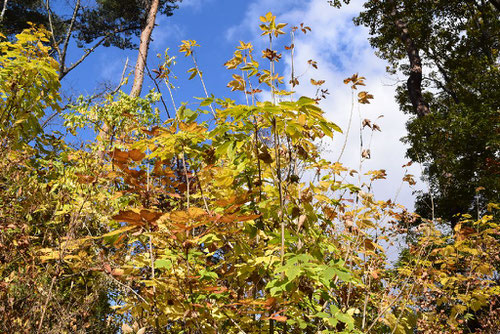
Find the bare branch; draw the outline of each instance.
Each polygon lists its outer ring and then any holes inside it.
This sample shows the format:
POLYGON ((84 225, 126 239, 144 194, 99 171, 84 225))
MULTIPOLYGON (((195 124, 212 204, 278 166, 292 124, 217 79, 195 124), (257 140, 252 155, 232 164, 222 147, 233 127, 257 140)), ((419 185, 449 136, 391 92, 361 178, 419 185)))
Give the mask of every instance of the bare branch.
POLYGON ((125 81, 125 76, 128 65, 129 59, 127 56, 127 58, 122 72, 120 81, 117 87, 112 91, 111 91, 110 95, 113 95, 118 92, 119 89, 124 85, 125 81))
POLYGON ((64 76, 65 76, 72 70, 81 63, 98 47, 107 40, 110 36, 111 35, 107 35, 103 37, 95 44, 89 49, 86 50, 79 60, 78 60, 69 67, 62 68, 59 76, 60 81, 64 76))
POLYGON ((0 14, 0 22, 2 22, 4 18, 7 6, 8 0, 4 0, 4 2, 2 10, 0 14))
MULTIPOLYGON (((59 59, 61 59, 61 52, 59 47, 59 43, 56 41, 55 36, 52 20, 52 17, 50 8, 50 4, 49 0, 46 0, 46 7, 49 23, 49 28, 52 36, 53 42, 53 48, 57 51, 59 59)), ((60 64, 61 72, 62 73, 63 71, 62 64, 60 64)))
POLYGON ((73 28, 77 15, 78 12, 80 8, 80 0, 77 0, 73 13, 67 32, 65 38, 61 55, 60 61, 60 65, 64 70, 65 68, 65 61, 70 38, 73 28))

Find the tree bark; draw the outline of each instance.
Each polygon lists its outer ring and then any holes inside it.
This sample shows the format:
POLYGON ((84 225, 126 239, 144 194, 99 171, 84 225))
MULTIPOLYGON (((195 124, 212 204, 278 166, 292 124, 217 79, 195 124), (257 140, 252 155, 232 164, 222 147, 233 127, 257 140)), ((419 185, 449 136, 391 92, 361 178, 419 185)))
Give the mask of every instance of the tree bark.
POLYGON ((414 110, 418 117, 422 117, 430 113, 430 109, 422 94, 422 64, 418 48, 409 34, 407 24, 401 19, 397 17, 396 1, 390 0, 389 2, 393 7, 391 14, 394 20, 394 23, 399 33, 399 36, 405 47, 410 64, 410 74, 407 83, 408 94, 414 110))
POLYGON ((142 29, 140 39, 139 51, 134 73, 134 81, 130 95, 133 97, 137 97, 141 94, 144 77, 144 71, 146 64, 149 46, 153 29, 154 29, 155 21, 158 12, 159 6, 159 0, 152 0, 149 10, 145 27, 142 29))

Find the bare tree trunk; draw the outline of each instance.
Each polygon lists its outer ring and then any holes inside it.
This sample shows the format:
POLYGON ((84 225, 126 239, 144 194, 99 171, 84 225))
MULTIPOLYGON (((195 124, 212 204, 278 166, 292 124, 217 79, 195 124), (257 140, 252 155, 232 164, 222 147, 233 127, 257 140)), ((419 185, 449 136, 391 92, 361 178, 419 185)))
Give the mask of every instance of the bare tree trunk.
POLYGON ((130 95, 134 97, 138 97, 141 92, 144 79, 144 71, 146 64, 147 56, 152 32, 154 28, 156 16, 158 12, 159 4, 159 0, 152 0, 147 19, 145 26, 141 32, 139 49, 138 56, 135 68, 134 75, 134 81, 130 95))
POLYGON ((409 61, 410 61, 410 75, 407 81, 407 88, 410 100, 414 110, 419 117, 422 117, 430 113, 430 109, 428 104, 423 97, 422 92, 422 64, 418 48, 409 34, 407 25, 403 20, 397 17, 397 3, 393 0, 388 1, 392 4, 393 8, 391 15, 395 21, 394 23, 399 32, 399 37, 405 46, 409 61))

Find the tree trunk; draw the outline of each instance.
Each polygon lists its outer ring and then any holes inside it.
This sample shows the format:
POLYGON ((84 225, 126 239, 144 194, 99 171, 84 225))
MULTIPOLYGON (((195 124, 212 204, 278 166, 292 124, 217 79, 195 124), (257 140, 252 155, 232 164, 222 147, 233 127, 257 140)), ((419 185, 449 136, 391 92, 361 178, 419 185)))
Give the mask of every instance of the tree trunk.
POLYGON ((133 97, 137 97, 141 94, 144 77, 144 71, 146 64, 147 56, 152 33, 155 23, 156 16, 158 12, 159 6, 159 0, 152 0, 149 10, 145 27, 142 29, 140 39, 139 51, 134 73, 134 81, 130 95, 133 97))
POLYGON ((419 55, 419 50, 410 36, 408 30, 406 23, 401 19, 397 17, 397 5, 394 0, 390 0, 389 3, 391 3, 393 7, 391 14, 394 20, 394 23, 399 33, 399 36, 405 47, 410 63, 410 75, 407 81, 407 88, 410 100, 414 110, 418 117, 422 117, 430 113, 430 109, 428 104, 423 97, 421 83, 422 85, 422 66, 421 59, 419 55))

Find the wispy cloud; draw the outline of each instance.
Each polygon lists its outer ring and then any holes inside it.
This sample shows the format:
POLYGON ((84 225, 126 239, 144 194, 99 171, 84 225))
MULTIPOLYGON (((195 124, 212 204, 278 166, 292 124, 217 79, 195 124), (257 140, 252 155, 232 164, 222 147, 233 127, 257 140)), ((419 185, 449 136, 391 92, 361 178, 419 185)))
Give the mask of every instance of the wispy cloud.
POLYGON ((214 0, 183 0, 179 5, 180 8, 188 7, 194 10, 195 11, 199 11, 203 8, 202 7, 206 5, 214 2, 214 0))
MULTIPOLYGON (((124 67, 126 63, 126 57, 108 57, 103 54, 99 56, 100 60, 99 62, 100 70, 100 75, 103 80, 112 82, 119 81, 124 67)), ((129 60, 129 66, 131 61, 129 60)))
POLYGON ((173 42, 177 44, 180 40, 184 39, 185 35, 185 28, 177 24, 171 22, 168 17, 164 16, 158 16, 157 25, 153 31, 151 47, 153 51, 158 52, 163 52, 168 45, 173 42))
MULTIPOLYGON (((344 131, 344 135, 336 135, 325 151, 325 158, 335 162, 339 156, 351 113, 351 90, 342 80, 356 73, 366 77, 367 86, 362 89, 370 92, 376 98, 368 105, 354 108, 349 138, 342 161, 347 166, 358 169, 360 161, 360 143, 359 128, 360 120, 367 118, 379 125, 383 131, 374 133, 371 142, 371 158, 363 163, 363 171, 378 169, 387 169, 388 180, 381 183, 379 188, 375 187, 376 196, 381 199, 393 198, 400 188, 403 175, 402 165, 407 162, 405 155, 406 148, 400 140, 405 134, 405 124, 408 118, 399 109, 394 97, 395 93, 394 78, 389 77, 385 71, 387 64, 376 56, 368 41, 369 34, 366 28, 355 26, 351 19, 362 10, 362 1, 355 1, 339 10, 332 7, 325 1, 271 1, 257 0, 250 4, 247 11, 240 24, 229 29, 226 33, 226 38, 234 41, 236 36, 255 36, 260 33, 259 25, 259 17, 270 11, 277 16, 277 21, 298 24, 303 22, 313 30, 306 35, 297 30, 295 44, 294 68, 296 76, 302 74, 299 80, 302 84, 295 88, 297 96, 315 96, 316 88, 308 84, 310 78, 326 80, 324 87, 331 93, 321 104, 329 119, 338 124, 344 131), (308 64, 309 58, 318 62, 318 69, 311 68, 308 64)), ((398 202, 412 208, 414 199, 410 189, 405 184, 399 192, 398 202)), ((284 54, 283 61, 285 78, 290 78, 292 61, 289 54, 284 54)), ((366 149, 372 135, 366 129, 363 133, 363 141, 366 149)), ((414 165, 409 172, 415 175, 420 175, 418 167, 414 165)), ((258 40, 254 40, 255 46, 264 47, 258 40)))

